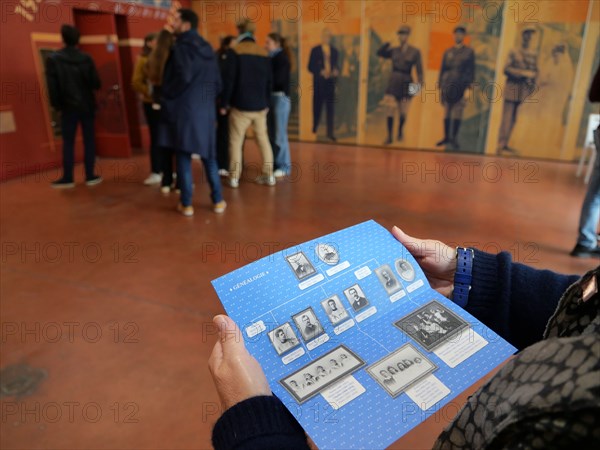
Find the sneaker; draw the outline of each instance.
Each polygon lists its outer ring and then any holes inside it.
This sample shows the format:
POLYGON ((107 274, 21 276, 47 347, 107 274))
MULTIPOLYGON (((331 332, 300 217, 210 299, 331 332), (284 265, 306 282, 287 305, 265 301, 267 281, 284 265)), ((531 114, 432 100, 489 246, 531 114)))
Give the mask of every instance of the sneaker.
POLYGON ((143 184, 148 186, 155 185, 160 183, 162 179, 161 175, 157 173, 152 173, 144 180, 143 184))
POLYGON ((219 169, 218 171, 218 175, 222 177, 229 177, 229 171, 225 169, 219 169))
POLYGON ((257 177, 255 181, 258 184, 272 186, 274 186, 276 183, 275 177, 272 175, 270 176, 266 175, 262 175, 258 177, 257 177))
POLYGON ((214 204, 213 209, 214 212, 219 214, 224 212, 227 206, 227 204, 224 200, 214 204))
POLYGON ((584 245, 577 244, 574 249, 569 254, 574 257, 585 258, 600 258, 600 247, 591 248, 583 246, 584 245))
POLYGON ((55 181, 51 183, 51 187, 55 189, 66 189, 73 188, 75 187, 75 183, 64 178, 55 181))
POLYGON ((273 174, 275 178, 281 178, 285 177, 289 175, 288 173, 281 169, 276 169, 273 174))
POLYGON ((178 211, 182 214, 187 217, 190 217, 194 215, 194 210, 193 206, 183 206, 180 202, 177 207, 177 211, 178 211))
POLYGON ((162 194, 166 194, 165 195, 169 194, 171 189, 170 186, 161 186, 160 190, 162 194))
POLYGON ((238 188, 239 186, 239 179, 229 178, 228 183, 231 188, 238 188))
POLYGON ((100 176, 96 175, 91 178, 87 179, 85 183, 87 187, 88 186, 92 186, 97 185, 103 182, 103 178, 100 176))

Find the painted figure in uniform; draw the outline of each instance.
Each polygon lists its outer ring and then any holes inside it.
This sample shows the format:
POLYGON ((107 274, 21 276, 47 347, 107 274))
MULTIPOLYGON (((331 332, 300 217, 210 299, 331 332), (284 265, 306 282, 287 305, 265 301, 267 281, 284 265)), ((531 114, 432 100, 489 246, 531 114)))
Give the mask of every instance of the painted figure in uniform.
POLYGON ((516 151, 508 146, 512 131, 517 119, 518 107, 536 90, 536 79, 538 75, 537 58, 537 54, 530 49, 531 40, 536 30, 533 26, 526 26, 522 32, 522 43, 520 48, 511 50, 508 56, 507 64, 505 65, 504 72, 507 77, 504 93, 504 100, 502 121, 500 128, 497 152, 499 154, 505 152, 509 154, 516 155, 516 151))
POLYGON ((418 91, 423 83, 423 70, 420 50, 408 44, 408 39, 411 30, 409 26, 404 25, 398 30, 399 42, 399 46, 392 48, 390 43, 385 43, 377 52, 378 56, 392 61, 392 71, 387 89, 386 89, 383 103, 387 106, 387 125, 388 135, 384 144, 389 146, 393 141, 393 131, 395 111, 397 107, 399 114, 399 123, 397 135, 397 140, 401 141, 403 138, 403 129, 410 104, 410 100, 418 91), (416 70, 418 83, 418 87, 414 87, 412 75, 413 66, 416 70))
POLYGON ((435 144, 437 146, 448 145, 458 150, 457 136, 461 124, 465 103, 464 95, 466 90, 472 87, 475 74, 475 55, 474 50, 464 44, 466 28, 459 26, 454 29, 455 45, 444 52, 438 83, 441 91, 441 100, 444 107, 444 138, 435 144))

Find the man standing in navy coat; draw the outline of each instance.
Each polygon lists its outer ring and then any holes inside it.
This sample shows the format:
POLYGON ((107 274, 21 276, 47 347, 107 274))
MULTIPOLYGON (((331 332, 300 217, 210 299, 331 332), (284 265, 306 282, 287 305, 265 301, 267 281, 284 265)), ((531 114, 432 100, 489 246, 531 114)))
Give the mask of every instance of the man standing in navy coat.
POLYGON ((221 78, 213 48, 197 33, 198 17, 196 13, 188 9, 179 9, 173 24, 173 30, 177 38, 165 67, 162 89, 161 120, 159 131, 159 145, 175 150, 177 165, 177 172, 180 182, 181 196, 178 209, 184 216, 192 216, 194 212, 192 205, 192 186, 193 182, 191 160, 192 154, 200 154, 210 186, 214 212, 220 213, 225 210, 226 204, 223 200, 216 158, 216 116, 215 105, 216 97, 221 90, 221 78))
POLYGON ((313 125, 312 132, 316 134, 319 125, 323 102, 326 106, 327 118, 327 136, 331 141, 335 141, 334 131, 334 116, 335 86, 336 80, 339 74, 338 57, 338 51, 335 47, 331 46, 331 33, 329 29, 325 28, 322 33, 322 43, 311 50, 308 69, 313 75, 313 125))

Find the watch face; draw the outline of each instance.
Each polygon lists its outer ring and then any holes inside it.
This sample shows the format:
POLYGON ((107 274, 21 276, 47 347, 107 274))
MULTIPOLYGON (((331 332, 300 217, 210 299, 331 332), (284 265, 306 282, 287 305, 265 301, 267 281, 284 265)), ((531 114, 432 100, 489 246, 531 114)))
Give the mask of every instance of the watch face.
POLYGON ((319 259, 325 263, 329 265, 335 265, 339 263, 340 258, 339 254, 332 244, 323 243, 317 245, 316 252, 319 259))

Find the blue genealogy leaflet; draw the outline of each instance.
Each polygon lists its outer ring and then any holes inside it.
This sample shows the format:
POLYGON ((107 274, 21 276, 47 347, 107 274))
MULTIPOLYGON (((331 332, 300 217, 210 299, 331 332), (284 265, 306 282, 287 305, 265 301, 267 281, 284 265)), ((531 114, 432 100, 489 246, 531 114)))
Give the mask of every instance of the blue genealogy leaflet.
POLYGON ((213 281, 213 285, 226 311, 241 328, 248 350, 262 365, 273 391, 297 419, 319 448, 385 448, 451 401, 454 397, 488 373, 516 351, 513 347, 462 309, 432 289, 419 266, 409 253, 389 232, 374 221, 368 221, 266 257, 213 281))

